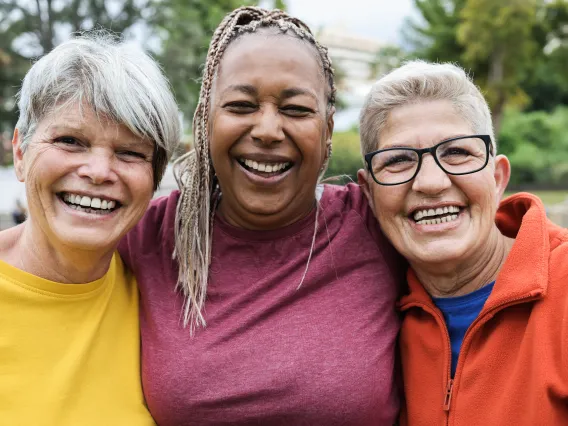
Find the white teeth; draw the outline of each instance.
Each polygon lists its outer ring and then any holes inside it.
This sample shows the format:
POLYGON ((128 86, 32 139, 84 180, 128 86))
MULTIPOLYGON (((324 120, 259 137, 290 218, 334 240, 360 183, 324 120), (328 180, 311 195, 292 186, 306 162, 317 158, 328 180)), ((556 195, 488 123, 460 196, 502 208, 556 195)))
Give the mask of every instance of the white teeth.
POLYGON ((430 209, 425 209, 416 211, 413 216, 414 220, 418 222, 419 221, 427 217, 439 216, 444 215, 455 213, 459 213, 461 209, 457 206, 446 206, 442 208, 430 209))
POLYGON ((460 208, 456 206, 448 206, 448 207, 433 209, 428 209, 417 211, 414 215, 414 219, 418 224, 423 225, 431 225, 445 223, 450 222, 456 220, 460 215, 451 213, 459 213, 460 208), (432 217, 434 216, 442 216, 440 217, 432 217))
POLYGON ((90 207, 100 209, 101 207, 101 200, 98 198, 92 198, 90 207))
POLYGON ((246 159, 242 160, 238 160, 248 167, 252 168, 252 169, 264 172, 271 173, 277 172, 285 168, 290 164, 289 162, 279 163, 261 163, 251 160, 246 159))
POLYGON ((74 208, 79 206, 89 208, 105 210, 110 210, 116 206, 116 202, 102 199, 101 198, 77 195, 72 194, 68 193, 64 193, 62 199, 67 203, 74 208))

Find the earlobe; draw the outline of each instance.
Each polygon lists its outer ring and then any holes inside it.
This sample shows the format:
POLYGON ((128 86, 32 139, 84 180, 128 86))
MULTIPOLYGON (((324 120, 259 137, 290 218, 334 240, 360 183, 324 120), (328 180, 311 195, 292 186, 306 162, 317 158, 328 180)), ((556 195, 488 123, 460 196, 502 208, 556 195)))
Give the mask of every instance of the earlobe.
POLYGON ((328 131, 327 138, 329 143, 331 143, 332 138, 334 129, 334 121, 335 107, 331 107, 328 113, 327 118, 327 133, 328 131))
POLYGON ((14 169, 17 177, 20 182, 25 182, 24 164, 23 157, 23 152, 21 148, 21 140, 18 129, 16 128, 13 135, 12 144, 14 167, 14 169))
POLYGON ((365 169, 358 169, 357 175, 358 183, 363 191, 373 212, 376 218, 376 214, 374 206, 373 198, 370 185, 374 184, 370 180, 368 173, 365 169))
POLYGON ((510 179, 511 172, 511 168, 510 163, 507 157, 503 155, 499 155, 495 157, 495 165, 494 176, 496 184, 496 193, 498 202, 500 202, 506 189, 510 179))

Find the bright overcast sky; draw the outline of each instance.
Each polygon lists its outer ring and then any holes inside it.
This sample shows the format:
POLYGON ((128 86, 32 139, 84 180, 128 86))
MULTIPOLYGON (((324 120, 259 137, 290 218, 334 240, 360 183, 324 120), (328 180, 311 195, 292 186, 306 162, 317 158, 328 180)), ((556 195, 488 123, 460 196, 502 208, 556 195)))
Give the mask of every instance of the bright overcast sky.
POLYGON ((289 13, 305 21, 316 31, 323 26, 343 26, 348 32, 363 36, 377 39, 384 42, 397 43, 401 40, 400 31, 404 18, 411 15, 413 11, 413 0, 286 0, 289 13))

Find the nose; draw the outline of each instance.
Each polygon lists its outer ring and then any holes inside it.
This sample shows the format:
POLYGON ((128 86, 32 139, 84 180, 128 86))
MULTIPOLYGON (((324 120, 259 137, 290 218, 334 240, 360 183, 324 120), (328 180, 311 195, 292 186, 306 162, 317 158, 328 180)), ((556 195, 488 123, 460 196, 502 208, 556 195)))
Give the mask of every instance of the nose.
POLYGON ((414 191, 432 195, 436 195, 451 187, 452 183, 448 175, 440 168, 431 155, 427 154, 422 159, 422 163, 419 171, 413 181, 412 188, 414 191))
POLYGON ((277 142, 281 142, 285 137, 282 124, 282 119, 277 108, 275 107, 264 107, 258 112, 257 117, 258 117, 253 126, 251 133, 252 138, 268 145, 277 142))
POLYGON ((84 157, 84 163, 78 168, 78 173, 80 177, 90 180, 90 183, 97 185, 101 185, 107 183, 112 183, 116 181, 117 177, 114 167, 114 156, 104 151, 93 151, 84 157))

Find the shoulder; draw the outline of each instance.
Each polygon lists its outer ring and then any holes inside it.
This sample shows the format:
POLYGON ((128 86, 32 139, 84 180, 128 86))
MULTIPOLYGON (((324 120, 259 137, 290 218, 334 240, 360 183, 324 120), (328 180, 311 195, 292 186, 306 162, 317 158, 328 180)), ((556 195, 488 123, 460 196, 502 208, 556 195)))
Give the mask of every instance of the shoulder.
POLYGON ((346 185, 335 185, 327 184, 323 185, 324 190, 321 199, 322 206, 325 207, 339 202, 343 204, 345 210, 354 210, 365 215, 372 214, 367 199, 360 186, 354 183, 350 183, 346 185))
MULTIPOLYGON (((332 185, 326 185, 323 194, 321 201, 322 208, 325 212, 326 218, 331 214, 333 217, 338 211, 342 222, 348 221, 351 226, 355 221, 373 241, 398 282, 402 282, 403 277, 407 267, 406 261, 399 255, 383 233, 381 228, 373 213, 366 197, 360 185, 351 183, 344 186, 332 185)), ((346 222, 341 225, 348 225, 346 222)))
POLYGON ((139 254, 160 250, 173 251, 173 246, 177 205, 180 193, 176 190, 168 195, 152 200, 145 214, 136 226, 128 232, 119 245, 119 252, 128 266, 132 267, 132 259, 138 257, 139 254))

